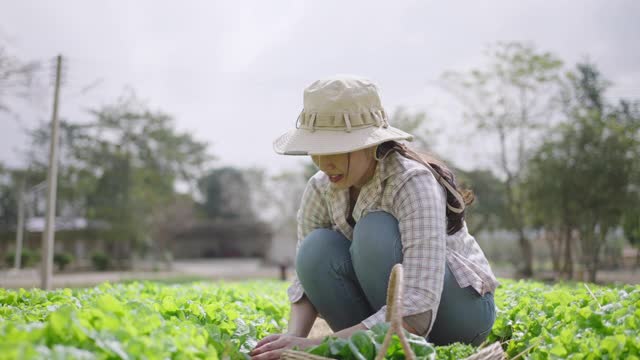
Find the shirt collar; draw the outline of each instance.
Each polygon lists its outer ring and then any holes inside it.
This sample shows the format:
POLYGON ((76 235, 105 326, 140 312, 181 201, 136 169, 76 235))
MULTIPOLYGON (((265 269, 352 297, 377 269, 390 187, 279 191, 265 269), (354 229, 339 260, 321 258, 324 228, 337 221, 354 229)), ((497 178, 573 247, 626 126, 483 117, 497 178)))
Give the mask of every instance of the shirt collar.
POLYGON ((386 156, 380 161, 378 163, 376 171, 381 182, 384 181, 395 172, 395 168, 392 163, 396 160, 395 156, 398 156, 395 151, 386 156))

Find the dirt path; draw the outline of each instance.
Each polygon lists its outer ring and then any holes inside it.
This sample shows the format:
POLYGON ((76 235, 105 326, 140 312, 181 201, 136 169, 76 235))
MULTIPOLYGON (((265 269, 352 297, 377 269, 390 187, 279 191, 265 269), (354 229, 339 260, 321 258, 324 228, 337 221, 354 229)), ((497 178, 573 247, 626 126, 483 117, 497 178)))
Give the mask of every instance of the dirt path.
MULTIPOLYGON (((53 288, 74 287, 83 287, 94 286, 105 281, 116 282, 136 279, 141 280, 170 280, 175 279, 230 280, 263 279, 267 278, 276 279, 280 278, 280 272, 277 267, 264 264, 261 259, 253 258, 233 258, 229 259, 211 259, 182 261, 175 261, 171 271, 118 271, 96 272, 71 272, 55 273, 53 279, 53 288)), ((27 269, 16 272, 12 270, 0 270, 0 287, 7 288, 32 288, 40 286, 40 275, 37 269, 27 269)), ((598 283, 611 283, 615 282, 631 284, 640 284, 640 271, 627 270, 623 271, 603 271, 598 272, 598 283)), ((513 276, 513 271, 505 269, 495 268, 495 273, 498 277, 509 278, 513 276)), ((287 278, 292 278, 293 269, 288 269, 287 278)))
MULTIPOLYGON (((165 280, 190 278, 208 280, 231 280, 262 279, 267 278, 276 279, 280 277, 279 268, 272 266, 265 266, 260 259, 206 259, 208 260, 175 261, 171 271, 123 271, 54 273, 52 284, 54 288, 94 286, 103 282, 116 282, 128 280, 165 280)), ((38 270, 32 269, 19 270, 21 271, 5 270, 0 272, 0 287, 9 288, 32 288, 40 286, 40 275, 38 270)))

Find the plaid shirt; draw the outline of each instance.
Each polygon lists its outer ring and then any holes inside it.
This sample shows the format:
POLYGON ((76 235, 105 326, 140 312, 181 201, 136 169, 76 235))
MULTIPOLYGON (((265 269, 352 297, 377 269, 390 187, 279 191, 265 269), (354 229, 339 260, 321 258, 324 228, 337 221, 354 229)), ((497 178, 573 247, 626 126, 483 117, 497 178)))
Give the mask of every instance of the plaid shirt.
MULTIPOLYGON (((392 214, 398 221, 403 251, 404 291, 402 315, 406 317, 427 313, 436 315, 444 282, 445 261, 449 266, 460 287, 472 286, 480 295, 494 291, 498 283, 482 251, 474 238, 468 233, 466 225, 454 235, 446 235, 446 192, 425 166, 394 152, 378 163, 374 176, 361 190, 352 214, 356 222, 370 211, 381 210, 392 214)), ((347 214, 349 207, 349 190, 336 190, 331 186, 327 176, 321 170, 310 179, 305 190, 297 216, 298 227, 297 231, 298 239, 296 253, 302 240, 312 231, 319 228, 331 228, 341 233, 349 240, 353 240, 353 228, 347 223, 347 214)), ((296 276, 287 291, 290 301, 295 303, 303 297, 304 289, 296 276)), ((386 305, 362 322, 367 328, 385 321, 386 305)), ((428 316, 427 335, 431 328, 436 316, 428 316)))

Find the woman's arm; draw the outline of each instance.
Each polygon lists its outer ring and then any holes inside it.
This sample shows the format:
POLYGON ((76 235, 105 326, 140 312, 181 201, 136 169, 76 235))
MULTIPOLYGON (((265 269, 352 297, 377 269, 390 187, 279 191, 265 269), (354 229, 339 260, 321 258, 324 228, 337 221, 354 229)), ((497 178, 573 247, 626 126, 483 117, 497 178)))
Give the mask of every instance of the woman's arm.
MULTIPOLYGON (((319 178, 320 172, 310 178, 308 182, 302 197, 300 206, 296 216, 297 224, 297 241, 295 253, 297 258, 298 251, 302 242, 313 230, 321 228, 331 228, 331 221, 327 207, 327 205, 322 196, 322 187, 324 186, 319 178)), ((292 304, 299 302, 304 295, 304 290, 296 275, 293 279, 291 284, 287 290, 289 299, 292 304)))
POLYGON ((286 349, 296 347, 303 349, 320 344, 323 339, 310 339, 306 338, 310 331, 318 314, 315 308, 304 294, 297 302, 291 304, 290 316, 287 333, 281 334, 273 334, 266 337, 259 341, 249 354, 253 360, 276 360, 281 358, 281 355, 286 349))
POLYGON ((300 337, 307 337, 317 317, 318 312, 305 294, 298 302, 291 304, 291 308, 287 334, 300 337))

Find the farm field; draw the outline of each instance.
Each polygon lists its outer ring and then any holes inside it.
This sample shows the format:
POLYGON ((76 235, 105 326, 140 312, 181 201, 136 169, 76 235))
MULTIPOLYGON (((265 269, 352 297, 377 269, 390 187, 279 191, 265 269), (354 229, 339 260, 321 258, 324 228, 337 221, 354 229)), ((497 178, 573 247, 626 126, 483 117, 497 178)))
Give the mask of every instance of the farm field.
MULTIPOLYGON (((273 281, 252 282, 167 284, 152 282, 138 282, 112 285, 108 283, 85 289, 65 289, 50 292, 0 289, 0 359, 206 359, 248 359, 247 354, 261 337, 285 330, 289 307, 286 297, 286 283, 273 281)), ((536 282, 501 280, 502 284, 496 294, 498 316, 488 342, 500 341, 510 358, 518 356, 531 359, 640 359, 640 285, 607 286, 586 285, 582 283, 547 285, 536 282)), ((380 324, 369 331, 356 333, 349 340, 326 338, 323 344, 308 350, 313 353, 343 359, 373 359, 386 327, 380 324)), ((420 338, 412 335, 412 347, 420 359, 452 359, 463 358, 475 352, 473 347, 457 344, 446 347, 433 347, 420 338)), ((405 358, 397 341, 390 347, 387 357, 394 359, 405 358)))

